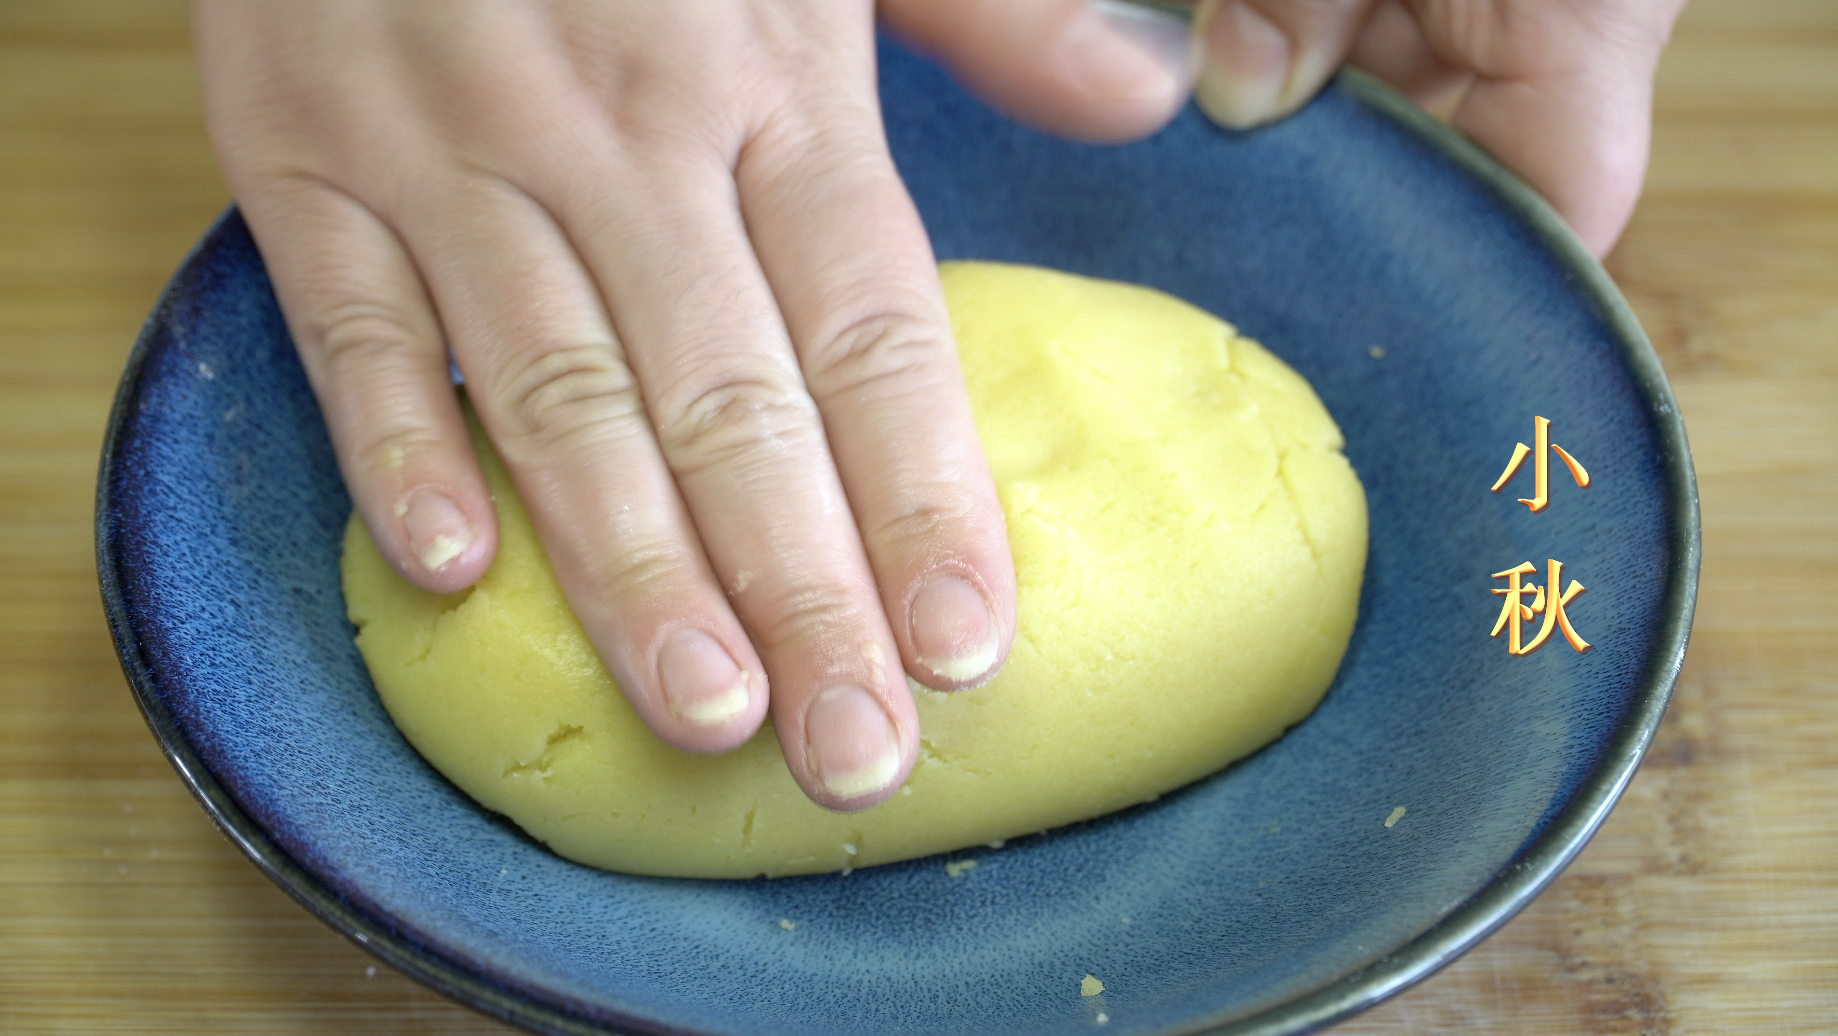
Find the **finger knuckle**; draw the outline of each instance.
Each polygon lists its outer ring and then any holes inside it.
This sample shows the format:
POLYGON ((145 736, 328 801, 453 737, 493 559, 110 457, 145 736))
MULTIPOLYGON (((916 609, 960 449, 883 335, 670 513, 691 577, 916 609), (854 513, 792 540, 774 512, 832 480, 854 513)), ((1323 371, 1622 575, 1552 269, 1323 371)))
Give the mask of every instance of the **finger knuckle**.
POLYGON ((360 439, 354 450, 360 470, 386 476, 396 475, 418 466, 418 461, 442 449, 448 441, 433 427, 416 420, 384 420, 371 429, 370 434, 360 439))
POLYGON ((949 499, 963 495, 961 486, 945 486, 941 495, 951 502, 943 504, 915 506, 894 514, 865 530, 867 539, 883 548, 906 554, 928 555, 958 539, 973 520, 973 512, 967 503, 949 499))
POLYGON ((682 545, 654 543, 617 550, 597 564, 588 565, 587 579, 597 597, 611 602, 619 610, 656 612, 665 602, 679 600, 685 587, 695 580, 700 570, 696 555, 682 545))
POLYGON ((955 357, 948 340, 933 322, 907 313, 889 312, 858 319, 813 345, 809 351, 812 391, 820 401, 843 396, 903 395, 942 382, 955 357))
POLYGON ((763 613, 772 616, 755 630, 760 642, 770 650, 796 652, 813 649, 822 654, 822 648, 835 642, 863 639, 859 631, 867 628, 872 617, 868 605, 851 594, 833 587, 807 583, 799 583, 788 587, 768 601, 763 613))
POLYGON ((604 344, 564 347, 533 351, 504 373, 496 385, 501 411, 509 418, 511 438, 536 450, 544 451, 583 441, 598 442, 630 434, 643 424, 644 404, 633 372, 613 350, 604 344))
POLYGON ((660 443, 673 467, 680 475, 807 445, 820 434, 820 425, 812 400, 794 379, 777 374, 734 372, 705 384, 658 426, 660 443))
POLYGON ((319 357, 326 371, 333 379, 341 381, 374 377, 378 368, 402 364, 418 351, 431 344, 398 309, 383 304, 366 301, 336 305, 309 314, 303 336, 319 357))
POLYGON ((808 170, 824 170, 825 183, 852 185, 880 175, 895 175, 884 146, 879 146, 876 136, 840 128, 873 124, 873 114, 858 101, 830 93, 814 94, 805 90, 763 94, 762 115, 743 153, 743 163, 756 173, 777 178, 808 170))

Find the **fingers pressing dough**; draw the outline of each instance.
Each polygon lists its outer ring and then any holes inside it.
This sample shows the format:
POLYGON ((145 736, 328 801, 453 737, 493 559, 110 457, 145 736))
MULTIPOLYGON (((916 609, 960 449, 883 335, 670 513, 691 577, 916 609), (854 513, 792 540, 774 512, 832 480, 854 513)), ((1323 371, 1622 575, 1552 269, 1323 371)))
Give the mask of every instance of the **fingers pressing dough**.
MULTIPOLYGON (((1331 683, 1352 632, 1366 553, 1364 492, 1342 454, 1340 432, 1304 379, 1223 321, 1157 291, 1029 268, 947 263, 942 276, 976 418, 1009 524, 1019 583, 1019 630, 1007 664, 989 684, 959 692, 919 691, 920 757, 901 793, 865 813, 834 814, 811 802, 793 781, 770 729, 723 756, 692 756, 651 735, 612 682, 568 608, 500 464, 478 438, 503 528, 496 564, 473 591, 443 597, 411 587, 379 555, 358 520, 349 527, 344 565, 349 610, 382 700, 410 742, 461 788, 572 860, 634 873, 733 878, 822 872, 912 858, 1051 828, 1151 799, 1252 752, 1307 715, 1331 683)), ((873 643, 862 645, 869 666, 899 666, 873 643)))

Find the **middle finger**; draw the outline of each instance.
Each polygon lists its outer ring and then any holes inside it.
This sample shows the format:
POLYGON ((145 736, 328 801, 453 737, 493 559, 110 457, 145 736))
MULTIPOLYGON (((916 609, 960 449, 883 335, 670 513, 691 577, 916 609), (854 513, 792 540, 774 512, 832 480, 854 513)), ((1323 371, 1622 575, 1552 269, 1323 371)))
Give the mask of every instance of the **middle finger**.
POLYGON ((654 150, 615 175, 622 188, 615 197, 590 193, 563 219, 581 233, 577 246, 601 282, 662 448, 699 531, 705 551, 760 652, 770 680, 773 722, 793 776, 813 799, 833 808, 862 808, 879 801, 900 784, 916 756, 919 729, 895 642, 817 411, 806 388, 776 301, 751 246, 737 203, 732 172, 718 157, 685 149, 674 162, 654 150))
POLYGON ((510 469, 562 587, 597 651, 645 723, 668 742, 693 751, 724 751, 751 737, 765 715, 768 691, 757 657, 702 554, 692 522, 653 440, 638 392, 594 285, 560 230, 534 200, 501 179, 475 176, 427 185, 403 213, 408 239, 426 276, 482 422, 510 469))

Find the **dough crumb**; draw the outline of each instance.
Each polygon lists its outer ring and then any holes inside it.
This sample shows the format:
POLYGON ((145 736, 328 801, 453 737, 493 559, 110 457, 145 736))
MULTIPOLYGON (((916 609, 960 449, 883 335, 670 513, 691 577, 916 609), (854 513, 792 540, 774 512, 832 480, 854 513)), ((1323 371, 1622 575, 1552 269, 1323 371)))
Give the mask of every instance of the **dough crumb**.
POLYGON ((1103 1025, 1108 1023, 1109 1019, 1107 1013, 1101 1011, 1096 1014, 1094 1021, 1098 1025, 1103 1025))
POLYGON ((854 844, 845 842, 842 846, 843 851, 848 855, 853 856, 858 854, 858 847, 854 844))
POLYGON ((1367 351, 1369 356, 1374 360, 1381 360, 1386 356, 1387 352, 1383 346, 1378 344, 1371 344, 1367 351))
POLYGON ((947 862, 945 868, 947 875, 952 878, 956 878, 965 872, 974 869, 977 865, 977 861, 973 859, 967 859, 958 861, 947 862))
POLYGON ((1092 975, 1086 974, 1082 980, 1080 986, 1081 997, 1093 997, 1102 993, 1105 988, 1103 982, 1092 975))
POLYGON ((1406 807, 1398 806, 1392 810, 1384 822, 1384 826, 1389 829, 1393 827, 1398 821, 1406 815, 1407 811, 1406 807))
POLYGON ((796 924, 788 919, 780 919, 777 926, 786 931, 790 931, 795 930, 796 924))
POLYGON ((999 838, 986 843, 985 844, 988 848, 998 850, 1004 847, 1006 840, 999 838))
POLYGON ((852 866, 844 866, 840 872, 840 876, 845 877, 851 875, 854 869, 852 866))

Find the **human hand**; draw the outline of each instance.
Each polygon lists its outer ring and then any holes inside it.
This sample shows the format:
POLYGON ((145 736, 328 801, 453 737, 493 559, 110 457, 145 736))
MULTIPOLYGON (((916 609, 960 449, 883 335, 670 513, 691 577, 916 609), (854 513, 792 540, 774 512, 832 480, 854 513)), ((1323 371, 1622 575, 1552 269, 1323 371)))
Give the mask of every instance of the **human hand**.
MULTIPOLYGON (((1212 119, 1239 129, 1278 120, 1302 106, 1348 61, 1379 76, 1427 107, 1452 110, 1451 122, 1539 189, 1598 257, 1609 251, 1627 223, 1643 183, 1650 135, 1652 86, 1656 65, 1685 0, 1201 0, 1194 13, 1194 34, 1204 50, 1195 98, 1212 119)), ((1019 0, 997 5, 973 0, 883 0, 884 18, 1016 115, 1049 130, 1092 139, 1120 139, 1147 134, 1159 125, 1153 103, 1137 107, 1095 101, 1054 73, 1053 57, 1063 49, 1055 29, 1082 0, 1019 0), (1038 40, 1026 57, 1015 54, 1017 40, 1038 40)), ((1175 49, 1165 27, 1153 33, 1163 54, 1175 49)), ((1137 14, 1138 25, 1156 24, 1151 14, 1137 14)))
POLYGON ((1649 147, 1653 82, 1658 60, 1685 0, 1206 0, 1196 15, 1196 29, 1206 40, 1207 56, 1196 99, 1216 120, 1239 128, 1281 118, 1307 101, 1344 61, 1365 68, 1424 105, 1452 109, 1451 122, 1538 189, 1598 257, 1609 252, 1625 227, 1642 188, 1649 147))
POLYGON ((497 542, 493 511, 448 374, 449 347, 483 426, 505 460, 584 629, 641 718, 664 740, 691 751, 720 752, 748 740, 769 710, 790 771, 811 798, 833 809, 864 809, 894 792, 914 762, 920 732, 902 671, 940 690, 976 684, 1000 666, 1014 634, 1014 580, 1001 511, 975 434, 928 241, 885 148, 876 91, 870 0, 314 2, 196 1, 194 15, 209 124, 226 175, 261 248, 356 504, 384 555, 410 581, 436 593, 462 590, 489 568, 497 542))

